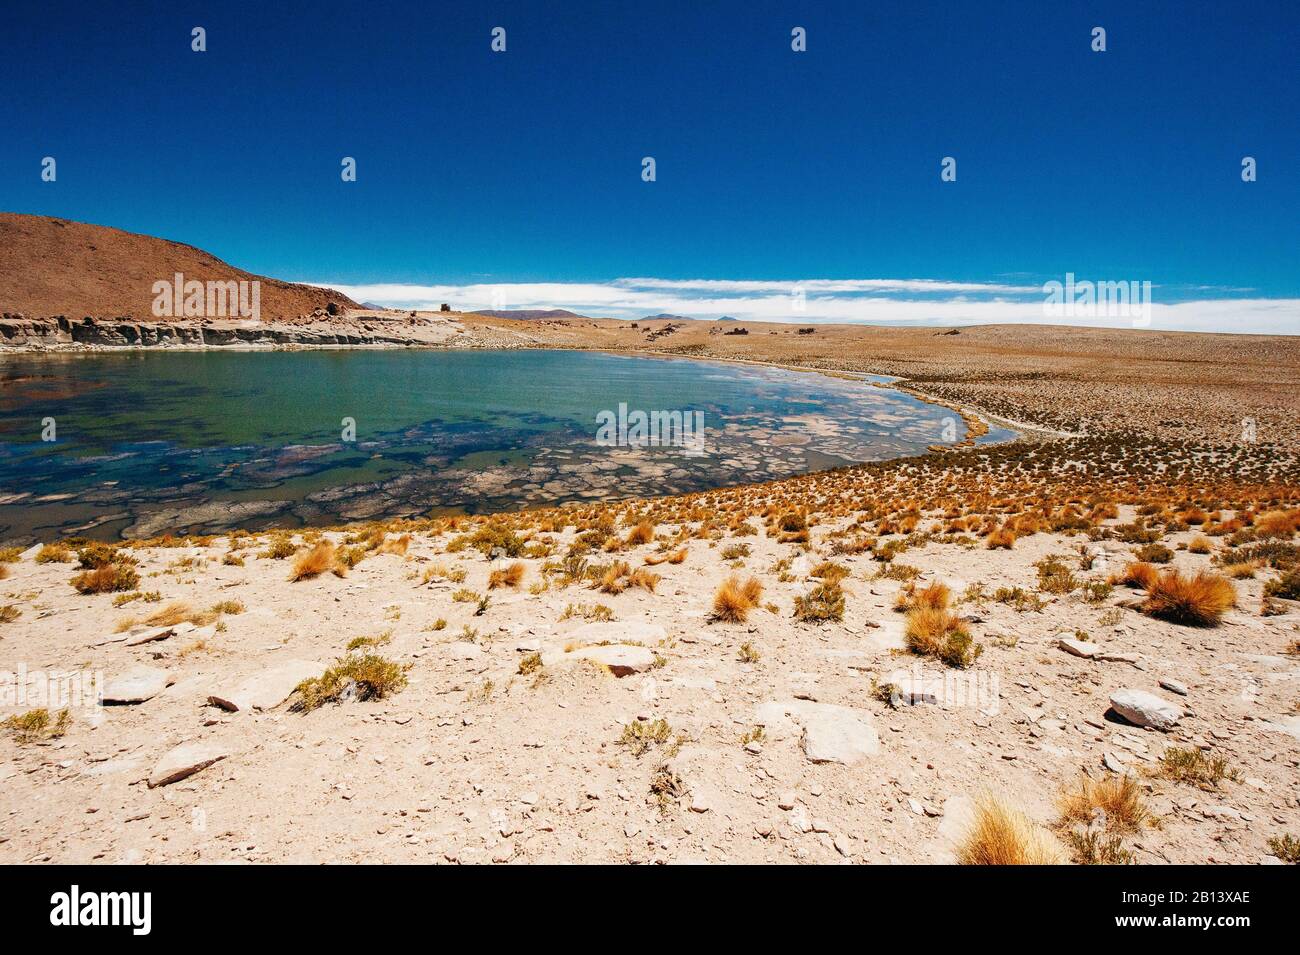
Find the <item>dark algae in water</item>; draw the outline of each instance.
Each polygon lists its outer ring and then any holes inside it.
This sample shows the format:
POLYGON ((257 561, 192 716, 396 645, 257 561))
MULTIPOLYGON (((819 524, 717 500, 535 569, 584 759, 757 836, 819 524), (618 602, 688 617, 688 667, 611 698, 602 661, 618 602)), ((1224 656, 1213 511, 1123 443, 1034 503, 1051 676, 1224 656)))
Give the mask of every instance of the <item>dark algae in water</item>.
POLYGON ((681 493, 770 479, 851 463, 914 454, 943 439, 951 411, 863 380, 752 366, 553 350, 469 351, 396 350, 388 351, 189 351, 6 357, 0 368, 0 540, 19 543, 77 534, 104 539, 332 523, 451 510, 485 511, 568 502, 681 493), (597 440, 600 415, 625 417, 687 416, 704 423, 701 443, 645 442, 633 427, 619 430, 615 443, 597 440))

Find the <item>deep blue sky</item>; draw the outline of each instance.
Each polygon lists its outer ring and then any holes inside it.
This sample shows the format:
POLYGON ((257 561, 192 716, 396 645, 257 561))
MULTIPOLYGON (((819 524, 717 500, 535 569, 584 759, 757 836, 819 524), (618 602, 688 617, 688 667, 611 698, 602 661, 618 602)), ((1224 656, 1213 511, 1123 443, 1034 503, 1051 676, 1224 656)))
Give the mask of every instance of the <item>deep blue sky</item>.
POLYGON ((1254 289, 1253 295, 1300 298, 1300 5, 1292 0, 1253 3, 857 2, 843 3, 132 3, 7 3, 0 24, 0 209, 56 215, 164 236, 200 246, 246 269, 292 279, 373 282, 601 281, 621 276, 737 278, 925 277, 965 281, 1042 280, 1071 272, 1105 278, 1152 280, 1175 296, 1198 285, 1254 289), (39 162, 46 154, 58 158, 58 183, 41 183, 39 162), (340 182, 341 156, 358 158, 359 182, 340 182), (958 183, 940 183, 939 160, 957 157, 958 183), (790 28, 807 27, 809 52, 790 52, 790 28), (1240 182, 1242 156, 1258 158, 1259 182, 1240 182), (207 27, 208 53, 190 52, 190 28, 207 27), (1108 53, 1089 51, 1092 26, 1108 29, 1108 53), (507 28, 508 53, 491 53, 489 30, 507 28), (658 182, 640 181, 640 158, 657 157, 658 182))

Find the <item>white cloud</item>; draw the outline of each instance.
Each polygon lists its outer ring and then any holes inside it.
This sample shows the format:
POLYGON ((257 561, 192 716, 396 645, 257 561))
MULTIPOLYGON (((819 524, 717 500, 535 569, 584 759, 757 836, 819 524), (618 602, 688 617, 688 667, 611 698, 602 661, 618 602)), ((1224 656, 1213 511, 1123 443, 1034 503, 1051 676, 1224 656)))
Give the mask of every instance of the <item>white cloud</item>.
MULTIPOLYGON (((666 313, 709 320, 726 315, 741 319, 813 324, 818 323, 890 324, 895 325, 1060 324, 1131 328, 1136 324, 1129 317, 1051 319, 1045 312, 1042 286, 954 282, 924 279, 819 279, 800 281, 621 278, 601 283, 397 284, 352 285, 323 282, 359 301, 400 309, 435 310, 444 302, 459 310, 562 308, 590 316, 631 319, 666 313)), ((1243 333, 1300 334, 1300 299, 1219 298, 1160 303, 1158 292, 1150 308, 1151 330, 1215 331, 1243 333)))

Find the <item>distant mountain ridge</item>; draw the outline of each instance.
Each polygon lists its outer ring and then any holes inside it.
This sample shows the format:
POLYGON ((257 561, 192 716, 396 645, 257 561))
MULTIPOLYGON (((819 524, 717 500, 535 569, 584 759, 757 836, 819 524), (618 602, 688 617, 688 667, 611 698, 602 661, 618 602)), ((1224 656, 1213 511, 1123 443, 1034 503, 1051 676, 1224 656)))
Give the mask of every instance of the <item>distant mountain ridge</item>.
POLYGON ((474 310, 473 314, 495 318, 523 320, 523 321, 566 318, 588 318, 584 316, 565 309, 536 309, 532 310, 524 309, 511 310, 507 309, 490 310, 486 309, 474 310))

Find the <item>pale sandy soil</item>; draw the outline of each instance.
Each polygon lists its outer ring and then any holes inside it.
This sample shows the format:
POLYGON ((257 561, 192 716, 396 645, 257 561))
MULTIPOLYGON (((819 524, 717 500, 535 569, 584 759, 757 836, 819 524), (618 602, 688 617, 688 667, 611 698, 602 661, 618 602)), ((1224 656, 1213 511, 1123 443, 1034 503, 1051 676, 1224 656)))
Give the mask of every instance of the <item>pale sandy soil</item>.
MULTIPOLYGON (((902 617, 891 609, 899 582, 874 577, 879 564, 865 556, 837 557, 852 570, 844 622, 811 626, 791 619, 792 599, 810 588, 807 571, 839 534, 830 523, 814 529, 815 553, 795 561, 784 584, 771 569, 800 550, 762 535, 691 541, 684 564, 659 564, 656 593, 634 589, 612 596, 578 585, 529 594, 544 561, 531 558, 521 589, 496 589, 483 616, 451 596, 461 585, 483 593, 491 563, 473 550, 443 554, 449 536, 416 534, 406 555, 368 556, 347 575, 288 583, 289 562, 253 556, 262 545, 244 548, 245 567, 222 565, 227 544, 138 550, 143 588, 202 609, 225 599, 245 605, 195 647, 193 633, 135 647, 112 640, 116 621, 164 604, 111 606, 111 596, 80 597, 68 584, 73 565, 20 560, 0 587, 23 611, 0 640, 4 666, 102 670, 110 679, 139 664, 165 669, 176 682, 148 702, 75 714, 65 737, 37 744, 0 740, 0 862, 352 861, 947 862, 964 819, 963 802, 986 789, 1009 794, 1038 820, 1052 821, 1054 793, 1083 771, 1100 777, 1106 753, 1140 776, 1159 823, 1130 842, 1139 862, 1260 862, 1270 835, 1299 832, 1300 660, 1283 652, 1300 634, 1300 613, 1258 617, 1263 579, 1238 582, 1239 605, 1219 628, 1204 630, 1159 622, 1128 608, 1101 622, 1129 590, 1093 606, 1072 595, 1024 613, 992 600, 962 604, 985 654, 966 675, 996 689, 968 704, 894 707, 873 696, 873 684, 923 661, 931 675, 946 668, 901 652, 902 617), (328 663, 354 636, 392 634, 382 653, 410 666, 408 688, 384 700, 330 705, 315 711, 226 712, 207 703, 209 694, 290 659, 328 663), (618 619, 588 638, 620 640, 622 623, 642 624, 661 666, 623 677, 562 659, 583 621, 559 619, 572 603, 606 604, 618 619), (802 727, 759 709, 770 703, 844 707, 879 736, 879 751, 852 763, 813 762, 802 727), (746 625, 709 622, 712 594, 727 568, 719 549, 740 541, 752 547, 741 574, 757 573, 778 612, 754 611, 746 625), (1132 728, 1105 716, 1111 691, 1130 686, 1181 701, 1158 685, 1164 678, 1184 683, 1191 714, 1168 733, 1132 728), (1241 774, 1212 791, 1147 776, 1171 745, 1202 746, 1241 774), (221 744, 230 756, 181 781, 151 789, 145 780, 168 749, 194 739, 221 744), (639 718, 664 718, 683 740, 636 756, 618 742, 626 724, 639 718), (1066 654, 1055 641, 1083 629, 1104 649, 1136 653, 1137 663, 1088 661, 1066 654), (685 792, 662 810, 651 797, 651 781, 663 766, 680 776, 685 792), (467 571, 464 584, 419 579, 437 561, 467 571), (518 675, 520 660, 540 648, 548 661, 537 674, 518 675), (740 737, 763 723, 767 736, 751 753, 740 737), (761 658, 741 663, 737 649, 748 640, 761 658)), ((898 557, 960 593, 974 582, 1035 588, 1034 562, 1048 554, 1076 555, 1081 539, 1038 533, 1006 553, 933 542, 898 557)), ((1110 540, 1091 547, 1113 568, 1124 564, 1129 546, 1110 540)), ((646 543, 616 555, 637 565, 657 548, 646 543)), ((1205 568, 1211 558, 1178 551, 1176 567, 1205 568)))

